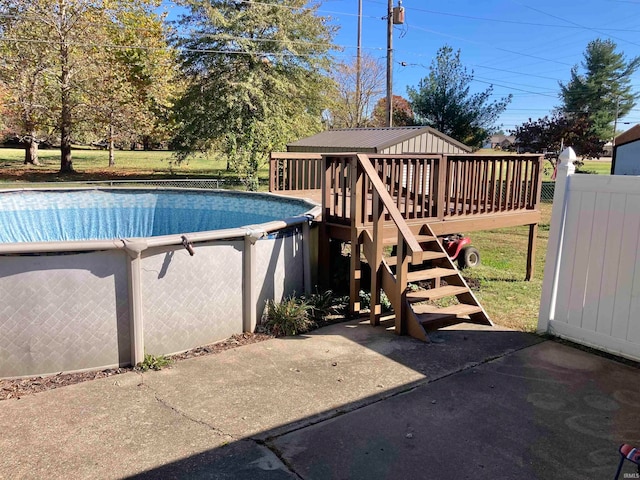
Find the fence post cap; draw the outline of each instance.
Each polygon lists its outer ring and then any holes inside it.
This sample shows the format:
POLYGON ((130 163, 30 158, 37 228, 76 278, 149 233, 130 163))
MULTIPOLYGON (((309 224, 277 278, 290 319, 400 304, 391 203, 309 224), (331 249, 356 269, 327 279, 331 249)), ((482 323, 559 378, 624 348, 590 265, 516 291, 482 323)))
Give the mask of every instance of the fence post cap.
POLYGON ((559 156, 559 159, 562 165, 566 165, 573 162, 578 159, 577 158, 576 154, 572 147, 567 147, 569 148, 564 149, 559 156))

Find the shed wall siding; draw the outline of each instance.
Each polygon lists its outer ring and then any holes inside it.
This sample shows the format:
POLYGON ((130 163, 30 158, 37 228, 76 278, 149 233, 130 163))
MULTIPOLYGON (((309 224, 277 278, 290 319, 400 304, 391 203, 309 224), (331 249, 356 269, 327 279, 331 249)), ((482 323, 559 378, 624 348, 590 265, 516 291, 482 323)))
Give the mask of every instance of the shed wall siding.
POLYGON ((387 154, 418 153, 461 154, 468 153, 457 146, 429 133, 425 133, 406 140, 400 143, 388 147, 380 151, 380 153, 387 154))

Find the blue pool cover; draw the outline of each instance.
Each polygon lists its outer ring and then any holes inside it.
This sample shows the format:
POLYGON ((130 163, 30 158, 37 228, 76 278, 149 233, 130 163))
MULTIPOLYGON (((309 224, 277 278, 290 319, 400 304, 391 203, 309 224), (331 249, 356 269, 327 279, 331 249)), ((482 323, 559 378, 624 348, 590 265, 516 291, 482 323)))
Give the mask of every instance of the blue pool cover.
POLYGON ((235 192, 205 192, 158 190, 120 190, 116 191, 94 190, 65 191, 16 191, 0 193, 0 243, 87 240, 147 237, 224 229, 263 223, 303 214, 310 209, 309 204, 298 200, 235 192))

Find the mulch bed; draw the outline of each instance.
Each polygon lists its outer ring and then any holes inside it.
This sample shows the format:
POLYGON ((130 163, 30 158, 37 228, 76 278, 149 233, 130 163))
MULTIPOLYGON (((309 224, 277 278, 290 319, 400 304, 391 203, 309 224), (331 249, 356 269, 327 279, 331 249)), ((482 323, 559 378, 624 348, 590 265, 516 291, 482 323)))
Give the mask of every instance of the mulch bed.
MULTIPOLYGON (((136 370, 133 366, 95 371, 72 373, 61 373, 54 375, 8 380, 0 380, 0 401, 15 398, 19 399, 23 396, 78 383, 112 376, 136 370)), ((218 343, 200 347, 178 354, 167 357, 174 361, 176 361, 219 353, 236 347, 261 342, 275 337, 264 333, 242 333, 233 336, 218 343)))

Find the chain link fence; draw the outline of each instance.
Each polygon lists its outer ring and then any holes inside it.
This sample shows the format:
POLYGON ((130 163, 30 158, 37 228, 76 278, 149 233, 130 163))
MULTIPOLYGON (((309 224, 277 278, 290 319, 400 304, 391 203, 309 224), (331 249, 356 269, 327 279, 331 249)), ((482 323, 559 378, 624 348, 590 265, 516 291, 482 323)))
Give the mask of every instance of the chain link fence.
POLYGON ((552 203, 554 195, 555 189, 555 181, 543 181, 541 191, 541 203, 552 203))
MULTIPOLYGON (((63 188, 68 186, 77 187, 87 186, 104 187, 142 186, 155 187, 184 188, 215 189, 240 190, 246 190, 246 184, 242 180, 234 179, 159 179, 155 180, 109 180, 87 181, 44 182, 30 183, 7 183, 2 185, 3 188, 27 188, 58 187, 63 188)), ((268 186, 268 181, 261 180, 258 186, 263 187, 268 186)))

